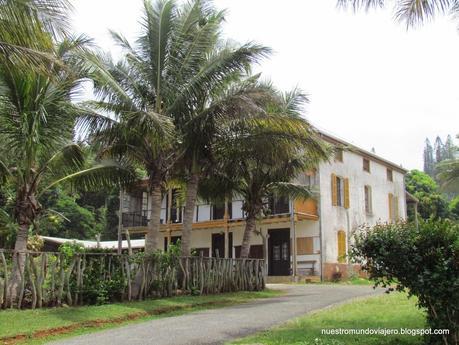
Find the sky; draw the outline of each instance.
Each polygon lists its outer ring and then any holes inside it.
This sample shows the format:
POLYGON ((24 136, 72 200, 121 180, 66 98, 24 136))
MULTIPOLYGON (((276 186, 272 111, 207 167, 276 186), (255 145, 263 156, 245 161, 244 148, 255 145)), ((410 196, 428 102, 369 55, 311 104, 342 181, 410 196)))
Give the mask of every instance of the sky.
MULTIPOLYGON (((279 89, 286 90, 298 87, 309 95, 310 101, 305 110, 305 117, 317 127, 367 150, 374 149, 377 154, 408 169, 422 169, 422 156, 425 137, 433 142, 437 134, 444 140, 448 134, 459 135, 459 36, 458 23, 446 17, 440 17, 424 26, 407 30, 403 24, 394 22, 392 8, 364 13, 336 8, 336 0, 214 0, 216 8, 227 9, 224 36, 241 43, 253 41, 272 48, 275 53, 255 68, 255 72, 262 72, 263 78, 271 80, 279 89)), ((143 0, 73 0, 74 9, 73 24, 76 32, 86 34, 94 39, 96 44, 105 50, 110 51, 115 58, 121 57, 121 52, 113 43, 108 33, 109 29, 122 33, 132 41, 138 32, 143 0)))

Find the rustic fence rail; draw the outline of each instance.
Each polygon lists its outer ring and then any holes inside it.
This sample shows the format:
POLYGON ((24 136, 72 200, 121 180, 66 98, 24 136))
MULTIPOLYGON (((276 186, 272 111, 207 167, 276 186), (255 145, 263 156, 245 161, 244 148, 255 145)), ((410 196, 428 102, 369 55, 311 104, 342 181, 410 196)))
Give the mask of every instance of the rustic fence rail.
POLYGON ((0 308, 38 308, 50 306, 99 304, 114 301, 127 301, 189 293, 198 294, 212 294, 225 292, 262 290, 265 286, 265 278, 264 261, 257 259, 233 259, 194 257, 176 257, 164 254, 130 256, 107 253, 78 253, 71 256, 52 252, 19 252, 0 250, 0 308))

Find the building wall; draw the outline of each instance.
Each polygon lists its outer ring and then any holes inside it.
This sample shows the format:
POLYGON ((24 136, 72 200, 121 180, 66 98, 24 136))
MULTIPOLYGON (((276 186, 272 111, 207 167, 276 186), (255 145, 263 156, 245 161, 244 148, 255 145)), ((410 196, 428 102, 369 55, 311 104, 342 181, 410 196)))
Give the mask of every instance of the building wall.
MULTIPOLYGON (((313 253, 301 255, 297 253, 297 268, 299 274, 305 273, 309 274, 310 263, 305 263, 308 261, 315 261, 315 276, 320 274, 320 237, 319 221, 301 221, 295 223, 296 235, 297 238, 309 237, 314 238, 313 253)), ((212 252, 212 234, 224 234, 224 228, 212 228, 208 229, 197 229, 192 231, 191 240, 191 248, 208 248, 210 255, 212 252)), ((291 230, 291 222, 287 219, 286 221, 273 224, 261 225, 257 225, 257 230, 261 232, 263 236, 267 239, 269 229, 285 229, 290 232, 291 239, 294 233, 291 230)), ((230 227, 228 231, 232 233, 233 241, 233 248, 231 248, 234 258, 236 253, 235 246, 241 246, 244 232, 244 226, 238 226, 236 227, 230 227)), ((256 234, 252 234, 251 241, 251 245, 263 245, 263 240, 262 236, 256 234)), ((171 236, 181 236, 181 231, 173 231, 171 236)), ((269 254, 267 250, 266 264, 269 262, 269 254)), ((293 253, 293 247, 291 244, 290 252, 293 253)), ((167 237, 167 233, 163 233, 163 237, 167 237)))
POLYGON ((348 248, 352 232, 361 225, 373 225, 379 222, 390 222, 389 207, 389 192, 398 198, 398 207, 400 218, 406 218, 406 206, 404 182, 404 174, 392 168, 393 174, 393 183, 387 180, 387 170, 388 166, 370 159, 370 172, 363 171, 363 155, 354 152, 343 151, 343 162, 335 161, 321 164, 319 168, 320 191, 319 214, 323 238, 323 260, 327 263, 338 263, 338 231, 345 231, 346 237, 346 249, 348 248), (332 174, 349 179, 349 208, 332 205, 332 174), (364 189, 365 185, 371 186, 372 193, 372 214, 367 214, 365 210, 365 194, 364 189))

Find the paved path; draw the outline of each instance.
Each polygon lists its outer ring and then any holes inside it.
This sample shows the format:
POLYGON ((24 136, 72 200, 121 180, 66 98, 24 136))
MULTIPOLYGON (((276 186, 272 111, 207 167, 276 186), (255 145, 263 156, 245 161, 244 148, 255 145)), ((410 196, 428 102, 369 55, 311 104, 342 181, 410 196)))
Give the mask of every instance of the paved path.
POLYGON ((268 287, 288 290, 287 295, 280 297, 263 299, 248 303, 217 309, 208 310, 172 317, 167 317, 107 330, 51 343, 55 345, 84 345, 88 344, 107 345, 127 344, 132 345, 186 345, 219 344, 263 330, 314 310, 321 309, 348 299, 381 293, 383 290, 375 291, 370 286, 288 285, 276 284, 268 287))

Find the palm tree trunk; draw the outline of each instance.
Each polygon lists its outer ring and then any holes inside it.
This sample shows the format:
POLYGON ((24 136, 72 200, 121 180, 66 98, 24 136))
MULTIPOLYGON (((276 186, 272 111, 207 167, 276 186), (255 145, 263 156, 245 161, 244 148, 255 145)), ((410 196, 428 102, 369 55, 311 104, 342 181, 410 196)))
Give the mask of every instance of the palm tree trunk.
POLYGON ((161 184, 161 180, 154 180, 151 185, 151 202, 150 219, 148 223, 148 227, 147 234, 145 242, 145 252, 151 252, 155 250, 160 249, 159 244, 160 246, 159 236, 160 238, 160 229, 161 207, 162 201, 161 184))
POLYGON ((190 178, 187 184, 185 205, 184 212, 182 232, 181 245, 181 256, 189 256, 191 253, 191 236, 193 220, 194 212, 197 198, 197 194, 200 176, 200 173, 193 173, 190 178))
MULTIPOLYGON (((19 213, 17 216, 19 227, 16 238, 15 247, 15 252, 13 255, 13 260, 12 273, 10 283, 8 288, 9 294, 8 298, 12 304, 15 304, 19 294, 19 289, 21 277, 23 275, 25 263, 25 251, 27 250, 28 234, 29 228, 31 223, 29 219, 25 213, 28 211, 24 208, 19 208, 19 213)), ((24 206, 27 202, 20 203, 18 204, 24 206)))
POLYGON ((246 218, 246 224, 243 237, 241 248, 241 252, 240 257, 243 258, 247 258, 249 257, 250 247, 250 241, 252 233, 255 231, 256 227, 256 218, 254 214, 249 214, 246 218))

